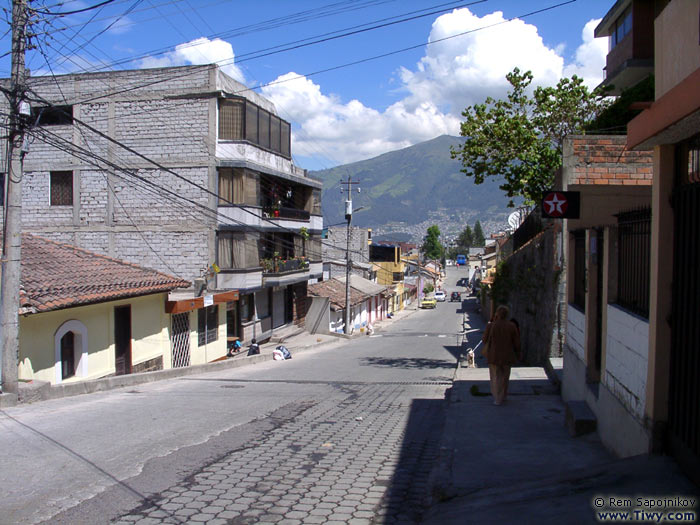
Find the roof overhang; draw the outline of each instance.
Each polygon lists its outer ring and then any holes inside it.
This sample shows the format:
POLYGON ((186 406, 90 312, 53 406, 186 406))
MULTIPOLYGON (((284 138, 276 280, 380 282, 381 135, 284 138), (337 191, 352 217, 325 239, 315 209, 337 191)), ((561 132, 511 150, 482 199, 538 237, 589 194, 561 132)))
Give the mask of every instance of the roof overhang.
POLYGON ((612 87, 606 94, 618 96, 625 90, 635 86, 637 84, 654 73, 654 59, 629 59, 608 75, 598 87, 603 88, 610 86, 612 87))
POLYGON ((627 127, 627 148, 637 150, 647 150, 659 145, 676 143, 696 134, 700 128, 700 67, 653 103, 649 109, 645 110, 630 122, 627 127))
POLYGON ((199 297, 179 298, 173 297, 174 300, 168 300, 165 304, 165 312, 169 314, 183 313, 203 308, 207 306, 239 300, 239 290, 232 290, 231 291, 219 292, 208 294, 199 297))
POLYGON ((623 12, 632 2, 632 0, 617 0, 605 15, 594 31, 594 35, 596 38, 610 36, 614 24, 623 12))

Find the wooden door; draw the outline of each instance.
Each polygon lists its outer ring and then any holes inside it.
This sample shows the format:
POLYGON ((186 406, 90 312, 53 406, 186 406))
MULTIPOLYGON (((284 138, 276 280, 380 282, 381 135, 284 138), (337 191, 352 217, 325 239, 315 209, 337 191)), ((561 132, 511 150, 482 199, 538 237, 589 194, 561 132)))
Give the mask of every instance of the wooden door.
POLYGON ((114 330, 115 352, 115 375, 122 375, 131 373, 132 362, 131 349, 131 310, 130 305, 125 306, 115 307, 114 312, 114 330))

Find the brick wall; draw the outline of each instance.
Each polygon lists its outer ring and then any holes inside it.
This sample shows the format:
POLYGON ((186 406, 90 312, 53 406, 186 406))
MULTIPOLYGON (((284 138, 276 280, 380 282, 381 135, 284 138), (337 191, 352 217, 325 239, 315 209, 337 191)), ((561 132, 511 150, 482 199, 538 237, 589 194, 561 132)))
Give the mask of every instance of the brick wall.
POLYGON ((631 151, 626 149, 626 136, 595 135, 573 136, 565 138, 564 157, 572 163, 568 171, 568 185, 637 185, 650 186, 652 182, 653 166, 653 155, 651 151, 631 151))

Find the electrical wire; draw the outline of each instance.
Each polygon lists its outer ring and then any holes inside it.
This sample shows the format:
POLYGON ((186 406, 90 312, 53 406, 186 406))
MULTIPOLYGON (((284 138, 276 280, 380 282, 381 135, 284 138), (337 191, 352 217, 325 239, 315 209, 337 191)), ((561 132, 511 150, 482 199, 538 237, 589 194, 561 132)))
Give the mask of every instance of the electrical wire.
POLYGON ((84 8, 70 11, 60 12, 52 12, 38 9, 34 9, 30 8, 36 13, 47 15, 58 16, 65 16, 84 12, 96 9, 112 3, 116 0, 105 0, 98 4, 84 8))

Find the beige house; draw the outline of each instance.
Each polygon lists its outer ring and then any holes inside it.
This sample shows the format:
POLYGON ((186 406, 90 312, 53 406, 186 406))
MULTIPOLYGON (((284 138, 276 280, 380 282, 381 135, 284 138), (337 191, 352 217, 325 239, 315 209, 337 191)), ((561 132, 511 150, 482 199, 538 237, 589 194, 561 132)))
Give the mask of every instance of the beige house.
MULTIPOLYGON (((700 482, 700 331, 695 316, 700 309, 700 115, 700 0, 655 1, 617 0, 596 29, 595 35, 611 39, 605 81, 620 88, 636 83, 653 62, 655 100, 641 105, 646 109, 628 124, 624 155, 651 155, 651 174, 640 173, 635 186, 646 186, 651 176, 650 211, 637 210, 630 223, 646 224, 636 237, 648 237, 648 258, 638 254, 627 262, 609 255, 621 251, 620 226, 609 215, 625 211, 616 193, 592 180, 591 191, 601 191, 595 201, 601 205, 594 218, 583 217, 579 224, 569 224, 569 308, 567 326, 567 352, 564 359, 564 395, 572 399, 584 399, 596 413, 600 433, 607 445, 623 455, 654 452, 671 454, 694 482, 700 482), (619 287, 621 279, 630 279, 632 295, 625 291, 627 306, 619 307, 621 297, 619 287), (647 41, 653 36, 653 54, 649 57, 647 41), (620 271, 620 265, 629 265, 626 272, 620 271), (642 285, 648 285, 646 297, 642 285)), ((605 167, 620 168, 623 161, 605 167)), ((638 189, 640 199, 647 188, 638 189)), ((591 176, 598 171, 586 169, 591 176)))
POLYGON ((580 192, 580 218, 565 220, 563 242, 566 255, 566 343, 563 347, 564 365, 562 395, 566 402, 584 401, 596 416, 598 432, 606 446, 621 456, 648 453, 651 437, 644 424, 644 412, 649 324, 649 267, 651 183, 652 159, 648 152, 627 151, 625 136, 584 135, 567 137, 564 144, 562 189, 580 192))
POLYGON ((700 331, 695 316, 700 309, 700 255, 698 242, 700 218, 700 44, 700 0, 675 1, 657 3, 653 29, 654 40, 655 101, 628 125, 627 145, 628 149, 653 151, 650 302, 649 309, 649 344, 644 417, 652 436, 653 450, 671 453, 696 484, 700 481, 700 331))
MULTIPOLYGON (((167 292, 191 285, 188 281, 36 236, 24 233, 22 240, 22 271, 20 308, 19 379, 24 380, 39 380, 57 384, 81 381, 109 376, 174 367, 171 349, 171 316, 166 313, 167 292)), ((197 332, 188 334, 190 345, 196 349, 189 364, 211 360, 215 355, 225 355, 225 337, 219 347, 197 347, 197 332)), ((225 325, 217 322, 216 329, 225 331, 225 325)))

